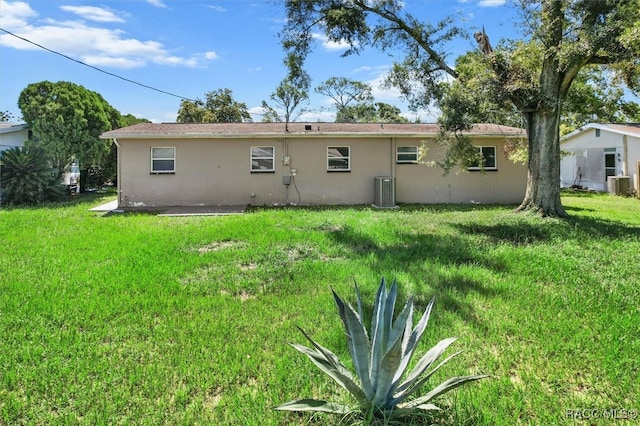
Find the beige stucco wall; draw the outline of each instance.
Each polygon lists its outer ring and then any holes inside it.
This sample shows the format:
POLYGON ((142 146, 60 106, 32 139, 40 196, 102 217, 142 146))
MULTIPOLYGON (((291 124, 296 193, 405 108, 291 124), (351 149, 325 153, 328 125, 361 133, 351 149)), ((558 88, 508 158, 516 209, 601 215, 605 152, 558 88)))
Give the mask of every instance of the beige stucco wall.
MULTIPOLYGON (((504 151, 505 139, 487 138, 475 138, 474 144, 480 146, 495 146, 497 158, 497 171, 489 170, 485 172, 471 171, 457 167, 452 169, 446 176, 440 167, 421 164, 397 164, 395 168, 397 201, 407 203, 480 203, 513 204, 521 202, 525 194, 527 173, 525 164, 511 162, 506 156, 504 151)), ((432 141, 427 143, 428 147, 426 161, 436 161, 442 158, 443 149, 432 141)), ((411 145, 411 140, 397 140, 397 145, 411 145)))
MULTIPOLYGON (((286 139, 265 138, 187 139, 158 139, 118 140, 119 158, 119 203, 121 207, 143 207, 189 205, 280 205, 288 203, 310 205, 369 204, 374 202, 374 177, 379 176, 394 176, 396 180, 396 202, 401 203, 517 203, 523 200, 526 182, 526 167, 506 159, 503 151, 504 141, 500 139, 478 140, 477 145, 497 146, 498 170, 484 173, 455 169, 445 176, 440 168, 417 164, 395 164, 395 146, 419 145, 421 141, 416 139, 374 138, 294 137, 286 139), (176 174, 151 174, 150 147, 176 147, 176 174), (250 173, 250 146, 275 146, 275 173, 250 173), (327 172, 327 146, 349 146, 351 150, 351 172, 327 172), (283 183, 283 176, 291 176, 291 168, 298 169, 288 189, 283 183), (283 157, 289 157, 289 165, 284 164, 283 157)), ((427 160, 437 160, 439 150, 431 141, 427 160)))

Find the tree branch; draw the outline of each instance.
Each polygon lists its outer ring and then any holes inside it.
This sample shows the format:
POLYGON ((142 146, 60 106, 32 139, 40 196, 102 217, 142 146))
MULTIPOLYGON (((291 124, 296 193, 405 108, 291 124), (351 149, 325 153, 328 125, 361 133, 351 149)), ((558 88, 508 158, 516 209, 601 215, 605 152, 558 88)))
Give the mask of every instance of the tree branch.
POLYGON ((414 27, 409 26, 406 22, 393 13, 378 7, 369 6, 366 1, 358 0, 354 0, 354 4, 360 7, 364 10, 379 16, 384 19, 397 25, 397 28, 412 38, 427 54, 432 61, 438 65, 439 69, 445 72, 456 79, 459 75, 453 68, 449 67, 441 56, 434 50, 431 47, 423 37, 421 33, 414 27))

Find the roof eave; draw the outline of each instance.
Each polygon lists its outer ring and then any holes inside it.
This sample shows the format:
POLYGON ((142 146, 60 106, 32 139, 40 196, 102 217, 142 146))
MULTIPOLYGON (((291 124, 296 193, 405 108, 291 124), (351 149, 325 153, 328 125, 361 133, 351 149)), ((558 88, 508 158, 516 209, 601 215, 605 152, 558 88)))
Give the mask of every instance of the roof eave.
MULTIPOLYGON (((206 139, 256 139, 279 138, 313 138, 328 137, 349 138, 351 139, 369 137, 386 138, 434 138, 438 136, 438 133, 384 133, 374 132, 346 133, 338 132, 334 133, 322 132, 307 133, 272 133, 250 134, 216 134, 194 133, 168 134, 119 133, 113 134, 104 133, 99 137, 102 139, 206 139)), ((477 138, 519 138, 526 137, 525 133, 515 133, 511 134, 497 133, 465 133, 465 135, 477 138)))
POLYGON ((589 130, 594 129, 604 130, 612 133, 630 136, 639 137, 638 133, 632 132, 610 127, 606 124, 590 123, 586 125, 575 130, 560 138, 560 144, 564 143, 589 130))

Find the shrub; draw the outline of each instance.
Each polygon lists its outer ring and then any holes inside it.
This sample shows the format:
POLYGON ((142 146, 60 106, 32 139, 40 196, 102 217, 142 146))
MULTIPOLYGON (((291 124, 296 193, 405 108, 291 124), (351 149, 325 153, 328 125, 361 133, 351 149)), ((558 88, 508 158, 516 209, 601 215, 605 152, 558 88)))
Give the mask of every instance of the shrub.
POLYGON ((49 165, 44 151, 37 147, 14 147, 0 153, 0 161, 2 165, 2 173, 0 181, 2 188, 2 201, 11 204, 33 204, 46 201, 56 201, 65 196, 65 187, 57 181, 57 176, 49 165))
POLYGON ((340 414, 345 414, 359 411, 366 418, 376 418, 391 419, 415 414, 420 410, 440 410, 431 400, 461 385, 487 377, 485 374, 450 378, 420 397, 413 397, 439 368, 460 352, 454 353, 437 364, 437 360, 456 339, 447 337, 425 353, 409 373, 405 374, 425 330, 434 302, 433 298, 417 324, 413 329, 413 297, 409 298, 400 314, 394 319, 394 307, 397 295, 397 285, 394 281, 389 291, 383 278, 377 291, 370 330, 368 333, 363 321, 362 303, 357 284, 355 288, 358 312, 333 292, 335 302, 346 333, 348 346, 357 378, 344 365, 334 353, 320 345, 300 329, 312 347, 291 343, 293 347, 305 355, 317 366, 351 394, 358 402, 357 408, 323 400, 305 399, 294 400, 278 406, 276 410, 303 411, 316 411, 340 414))

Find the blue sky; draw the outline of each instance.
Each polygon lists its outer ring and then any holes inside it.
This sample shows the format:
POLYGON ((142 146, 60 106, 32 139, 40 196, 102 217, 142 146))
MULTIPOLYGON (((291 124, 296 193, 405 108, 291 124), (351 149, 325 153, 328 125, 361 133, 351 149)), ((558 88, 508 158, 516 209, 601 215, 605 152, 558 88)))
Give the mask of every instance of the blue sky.
MULTIPOLYGON (((36 0, 0 0, 0 27, 42 46, 126 79, 186 98, 203 98, 206 92, 224 88, 232 89, 234 99, 245 103, 257 122, 262 100, 267 100, 286 73, 282 63, 283 53, 277 36, 284 22, 283 2, 276 0, 36 0)), ((158 122, 175 122, 181 98, 146 88, 106 74, 45 50, 0 31, 0 110, 20 116, 17 102, 19 94, 28 84, 44 81, 70 81, 97 92, 123 114, 131 114, 158 122)), ((395 58, 371 48, 357 56, 341 58, 344 46, 328 43, 318 34, 316 48, 306 64, 314 87, 331 77, 346 77, 372 84, 376 100, 397 105, 409 119, 416 118, 393 90, 384 91, 377 87, 395 58)), ((506 0, 405 0, 405 7, 418 17, 432 21, 447 15, 455 14, 472 33, 484 25, 493 42, 504 37, 513 37, 516 12, 506 0)), ((312 93, 310 107, 316 110, 301 117, 297 121, 333 121, 334 112, 323 110, 331 106, 325 97, 312 93)), ((460 39, 450 44, 451 63, 459 53, 476 48, 471 39, 460 39)), ((417 116, 423 121, 434 121, 433 113, 422 111, 417 116)))

